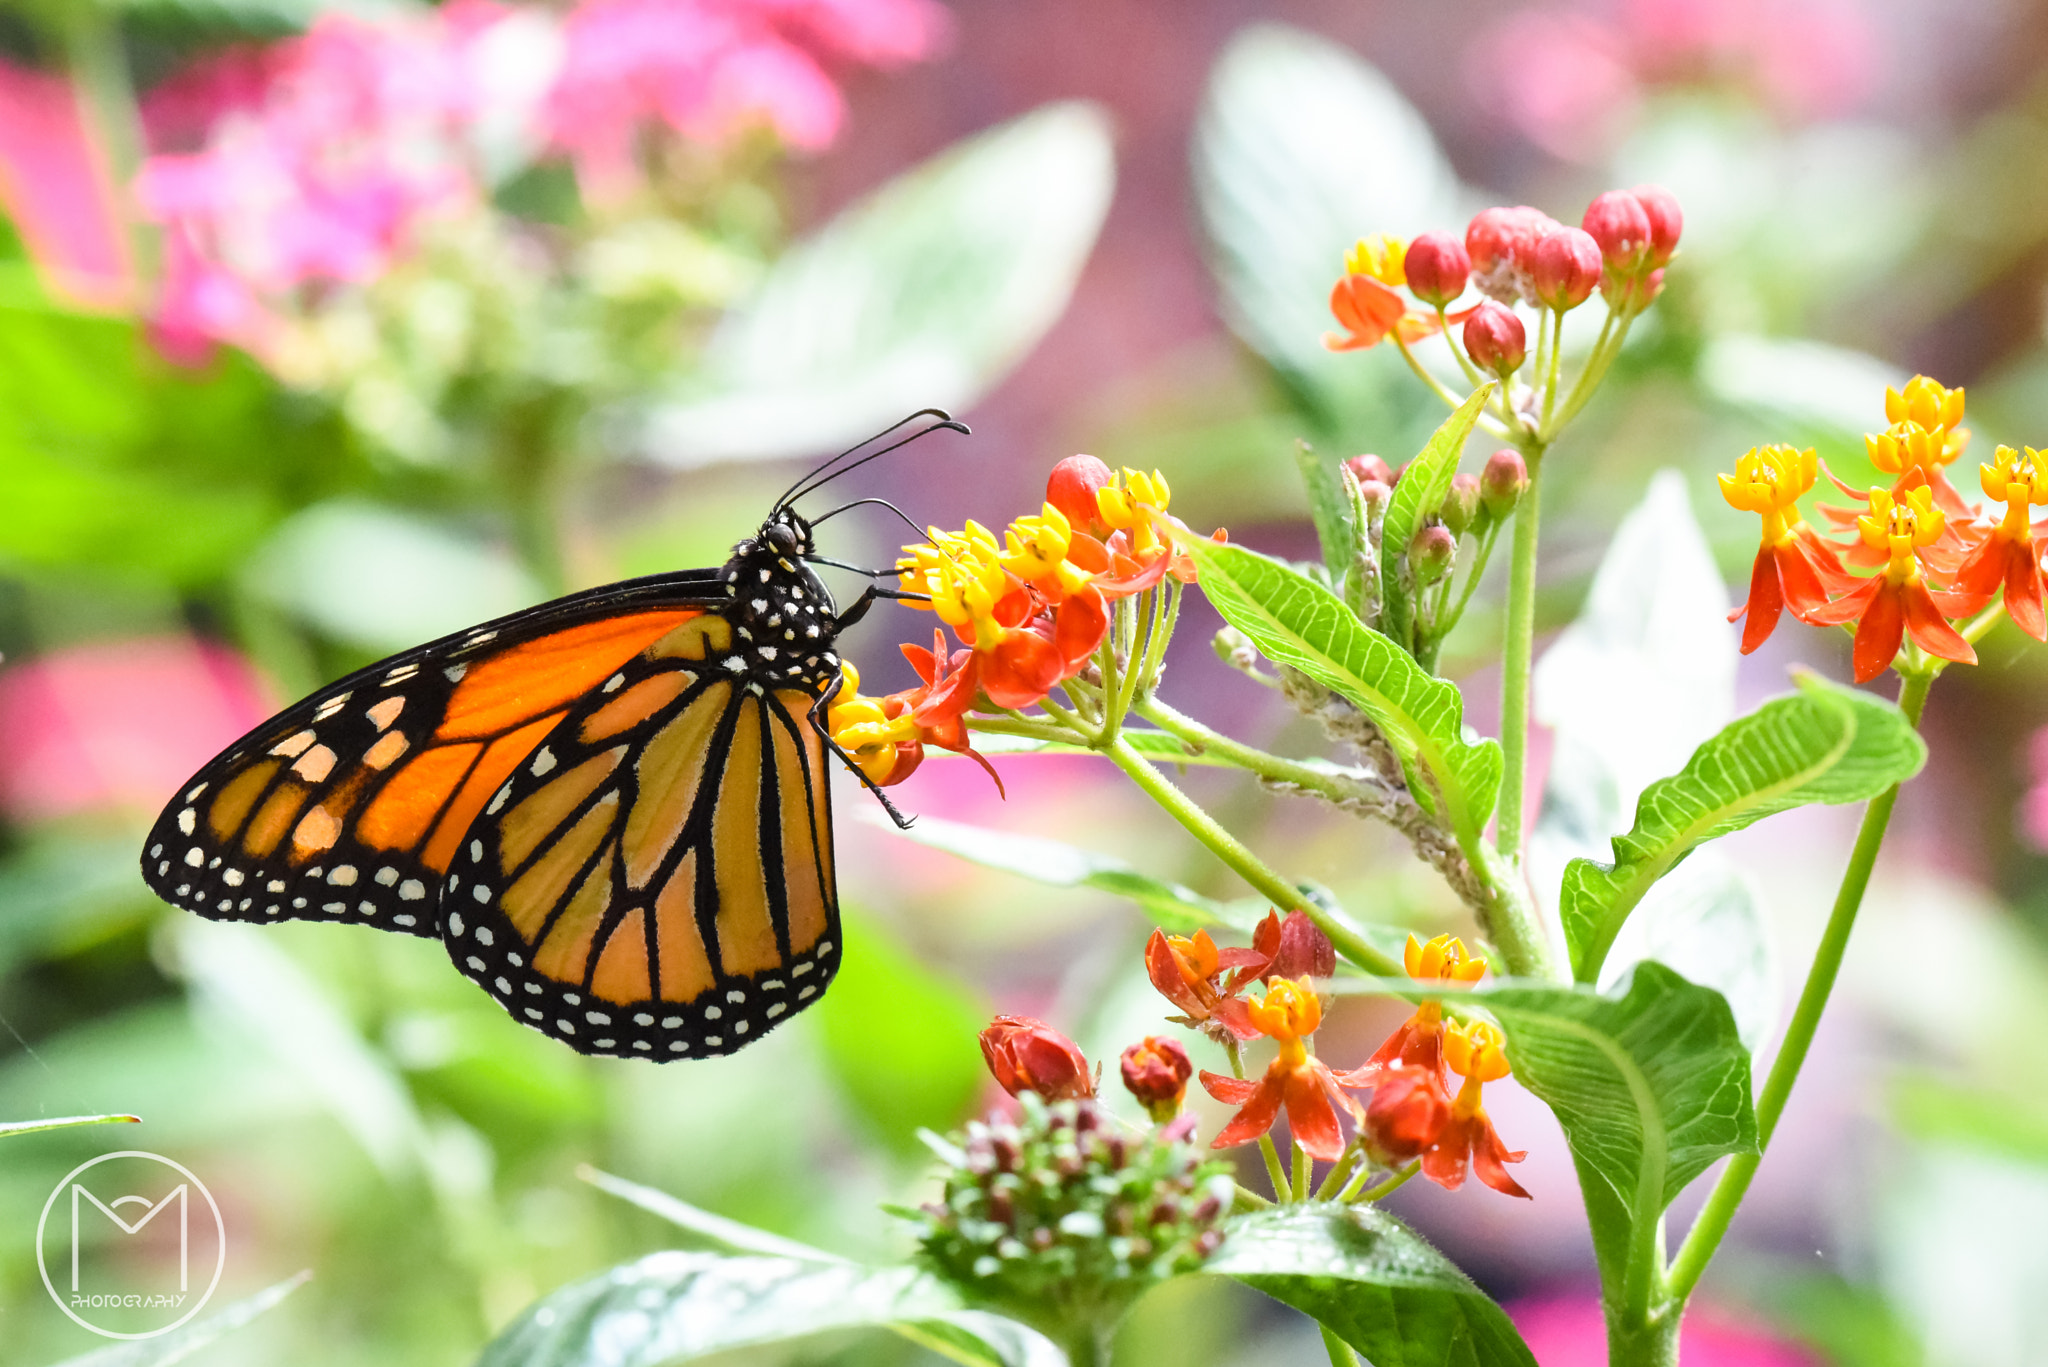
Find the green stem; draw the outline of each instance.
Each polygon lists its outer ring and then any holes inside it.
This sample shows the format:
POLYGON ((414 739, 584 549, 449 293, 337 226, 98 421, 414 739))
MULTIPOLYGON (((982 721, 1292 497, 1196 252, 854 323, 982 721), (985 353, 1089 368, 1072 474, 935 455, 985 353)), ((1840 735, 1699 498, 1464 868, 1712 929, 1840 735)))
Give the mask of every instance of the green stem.
POLYGON ((1561 373, 1562 332, 1564 320, 1564 311, 1550 311, 1546 318, 1552 339, 1544 381, 1544 395, 1540 429, 1548 432, 1557 395, 1561 373))
POLYGON ((1369 1163, 1339 1197, 1340 1202, 1361 1203, 1377 1201, 1397 1190, 1419 1173, 1421 1164, 1418 1158, 1381 1183, 1363 1191, 1359 1190, 1371 1168, 1369 1163))
POLYGON ((1274 1202, 1240 1185, 1234 1185, 1234 1193, 1232 1207, 1233 1213, 1247 1213, 1258 1210, 1272 1208, 1274 1202))
POLYGON ((1355 1138, 1341 1155, 1314 1194, 1318 1201, 1332 1200, 1354 1173, 1358 1162, 1369 1162, 1355 1138))
MULTIPOLYGON (((1756 1104, 1759 1142, 1757 1153, 1735 1156, 1722 1174, 1673 1261, 1669 1277, 1670 1296, 1681 1302, 1688 1296, 1714 1254, 1759 1165, 1808 1052, 1833 986, 1900 789, 1896 784, 1869 803, 1833 907, 1797 1005, 1756 1104)), ((1905 675, 1897 704, 1917 729, 1934 677, 1933 673, 1905 675)))
POLYGON ((1584 369, 1575 382, 1563 407, 1543 429, 1543 440, 1553 440, 1556 432, 1572 420, 1589 399, 1622 349, 1636 313, 1632 311, 1618 314, 1610 312, 1584 369))
POLYGON ((1292 1200, 1298 1203, 1307 1201, 1310 1192, 1313 1164, 1313 1159, 1298 1142, 1292 1145, 1292 1200))
POLYGON ((1633 1321, 1610 1320, 1608 1327, 1608 1361, 1611 1367, 1679 1367, 1679 1336, 1683 1304, 1673 1301, 1656 1314, 1633 1321))
POLYGON ((1487 566, 1499 536, 1499 523, 1490 526, 1481 538, 1474 562, 1467 572, 1467 577, 1458 599, 1448 616, 1438 621, 1437 632, 1439 640, 1448 636, 1462 617, 1487 566))
POLYGON ((1321 1327, 1321 1333, 1332 1367, 1358 1367, 1358 1360, 1353 1351, 1343 1340, 1327 1327, 1321 1327))
MULTIPOLYGON (((1396 332, 1389 335, 1413 372, 1444 402, 1454 411, 1462 406, 1464 399, 1454 393, 1424 367, 1405 341, 1396 332)), ((1477 424, 1498 440, 1512 440, 1512 434, 1503 421, 1482 413, 1477 424)), ((1486 382, 1454 346, 1454 351, 1475 387, 1486 382)), ((1505 401, 1500 390, 1491 402, 1506 412, 1505 401)))
POLYGON ((1509 584, 1500 729, 1505 766, 1497 812, 1496 845, 1501 854, 1517 862, 1523 831, 1523 794, 1527 753, 1529 686, 1533 648, 1542 446, 1532 444, 1523 451, 1530 481, 1517 506, 1509 584))
MULTIPOLYGON (((1290 1188, 1276 1148, 1269 1133, 1260 1135, 1257 1142, 1266 1165, 1276 1200, 1286 1202, 1289 1198, 1290 1188)), ((1227 1056, 1234 1077, 1241 1081, 1246 1080, 1242 1061, 1241 1046, 1233 1039, 1226 1043, 1227 1056)))
POLYGON ((1401 967, 1366 941, 1356 931, 1335 920, 1264 863, 1254 853, 1128 745, 1128 739, 1119 737, 1101 751, 1139 787, 1222 861, 1278 909, 1302 909, 1347 959, 1377 975, 1399 976, 1401 967))

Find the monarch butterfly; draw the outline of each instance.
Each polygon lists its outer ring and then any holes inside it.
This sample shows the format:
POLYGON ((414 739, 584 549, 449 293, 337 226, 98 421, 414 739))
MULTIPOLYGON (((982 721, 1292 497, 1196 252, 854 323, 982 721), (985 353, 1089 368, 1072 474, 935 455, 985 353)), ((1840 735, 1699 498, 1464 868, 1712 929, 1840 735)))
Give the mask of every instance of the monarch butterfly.
POLYGON ((968 429, 929 409, 883 432, 929 416, 931 425, 848 464, 865 441, 798 479, 722 568, 684 569, 581 592, 426 643, 355 672, 261 724, 199 771, 161 813, 143 848, 144 879, 163 900, 214 920, 339 920, 441 939, 455 965, 520 1021, 584 1053, 665 1060, 732 1053, 818 999, 841 960, 837 904, 824 710, 840 687, 836 635, 892 591, 871 586, 843 613, 817 574, 813 526, 792 505, 833 478, 939 428, 968 429))

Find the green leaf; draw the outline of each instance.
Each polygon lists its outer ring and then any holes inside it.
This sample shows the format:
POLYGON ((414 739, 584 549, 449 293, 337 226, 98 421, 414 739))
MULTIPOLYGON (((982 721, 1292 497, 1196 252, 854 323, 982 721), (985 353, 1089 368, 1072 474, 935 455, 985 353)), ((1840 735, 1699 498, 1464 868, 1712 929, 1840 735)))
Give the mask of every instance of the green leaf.
POLYGON ((578 1168, 577 1177, 593 1186, 735 1252, 831 1264, 844 1264, 847 1260, 822 1250, 702 1209, 658 1189, 625 1180, 586 1165, 578 1168))
POLYGON ((1917 773, 1926 757, 1925 745, 1895 705, 1805 673, 1796 680, 1799 692, 1770 702, 1728 726, 1698 749, 1680 773, 1651 785, 1641 796, 1634 829, 1613 841, 1614 864, 1575 859, 1566 870, 1559 906, 1576 975, 1582 982, 1595 978, 1624 919, 1655 883, 1697 845, 1778 812, 1813 803, 1844 803, 1868 799, 1917 773))
POLYGON ((1036 1332, 994 1315, 966 1310, 956 1295, 928 1276, 906 1267, 878 1269, 777 1258, 662 1251, 565 1287, 533 1305, 485 1349, 476 1367, 663 1367, 746 1346, 787 1342, 834 1330, 907 1328, 918 1339, 943 1344, 955 1360, 997 1367, 1064 1367, 1064 1356, 1036 1332))
POLYGON ((777 260, 757 292, 714 333, 693 388, 655 416, 645 439, 655 458, 678 465, 838 448, 927 405, 960 410, 977 401, 1031 349, 1062 313, 1106 213, 1115 178, 1108 117, 1092 103, 1051 104, 957 145, 893 181, 777 260))
POLYGON ((1498 1018, 1507 1032, 1514 1075, 1555 1112, 1574 1155, 1605 1287, 1615 1295, 1632 1266, 1631 1241, 1654 1238, 1658 1218, 1681 1189, 1722 1156, 1757 1152, 1757 1126, 1752 1106, 1750 1060, 1725 999, 1654 962, 1638 964, 1622 996, 1601 996, 1588 990, 1510 986, 1468 998, 1498 1018))
POLYGON ((842 962, 829 993, 809 1013, 829 1071, 850 1103, 875 1132, 902 1153, 916 1151, 918 1128, 948 1130, 965 1119, 986 1083, 976 1036, 990 1016, 983 1004, 957 984, 923 965, 870 917, 848 914, 842 962))
POLYGON ((141 1341, 115 1345, 65 1360, 56 1367, 163 1367, 181 1361, 266 1312, 310 1280, 312 1273, 309 1269, 223 1308, 219 1312, 167 1333, 141 1341))
POLYGON ((140 1123, 140 1117, 126 1114, 107 1114, 103 1115, 75 1116, 33 1121, 0 1122, 0 1139, 49 1130, 110 1123, 140 1123))
MULTIPOLYGON (((1132 900, 1154 923, 1171 932, 1188 933, 1204 927, 1227 926, 1248 930, 1264 912, 1263 904, 1250 921, 1228 904, 1213 900, 1180 885, 1148 876, 1120 859, 1046 838, 990 829, 923 815, 907 830, 898 832, 902 837, 987 867, 1009 872, 1054 887, 1087 887, 1132 900)), ((841 992, 837 981, 827 1001, 841 992)), ((872 824, 883 825, 883 818, 875 817, 872 824)))
POLYGON ((155 354, 135 321, 22 307, 0 307, 0 509, 0 564, 73 567, 183 586, 210 581, 239 561, 296 503, 355 476, 333 415, 283 393, 275 382, 238 353, 224 352, 204 371, 179 370, 155 354))
POLYGON ((1381 571, 1383 590, 1389 598, 1401 591, 1397 562, 1427 517, 1435 513, 1450 490, 1466 440, 1497 385, 1490 380, 1473 392, 1439 427, 1422 450, 1403 471, 1390 499, 1383 526, 1381 571))
POLYGON ((1202 1271, 1242 1282, 1314 1318, 1380 1367, 1535 1367, 1535 1360, 1503 1312, 1446 1258, 1403 1224, 1376 1208, 1317 1203, 1258 1211, 1229 1221, 1225 1243, 1202 1271))
POLYGON ((1494 809, 1503 761, 1496 741, 1466 742, 1462 732, 1462 697, 1455 684, 1427 673, 1389 638, 1363 625, 1336 595, 1281 562, 1235 545, 1220 544, 1189 535, 1177 539, 1197 565, 1200 587, 1225 620, 1245 634, 1268 659, 1299 669, 1353 702, 1377 725, 1401 760, 1411 791, 1425 808, 1435 812, 1439 794, 1451 826, 1461 840, 1475 840, 1494 809))

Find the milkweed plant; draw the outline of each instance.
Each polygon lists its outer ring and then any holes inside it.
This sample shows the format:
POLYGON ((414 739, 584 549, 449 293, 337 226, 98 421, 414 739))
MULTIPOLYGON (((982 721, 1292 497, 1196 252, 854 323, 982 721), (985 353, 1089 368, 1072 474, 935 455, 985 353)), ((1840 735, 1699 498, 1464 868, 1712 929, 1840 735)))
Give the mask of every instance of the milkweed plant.
MULTIPOLYGON (((1830 476, 1813 451, 1780 444, 1730 454, 1725 516, 1760 515, 1761 539, 1740 621, 1747 654, 1784 620, 1851 631, 1856 684, 1897 675, 1896 699, 1809 674, 1701 744, 1681 770, 1651 784, 1608 860, 1571 860, 1548 920, 1533 895, 1524 799, 1543 473, 1662 286, 1681 239, 1681 206, 1664 189, 1602 193, 1570 228, 1531 208, 1487 208, 1463 232, 1360 240, 1330 295, 1332 351, 1393 346, 1450 416, 1400 469, 1367 454, 1311 480, 1323 558, 1293 564, 1189 527, 1170 512, 1169 478, 1075 455, 1052 468, 1041 507, 996 530, 975 520, 905 548, 897 570, 934 630, 903 648, 920 681, 905 691, 870 697, 850 663, 828 725, 874 785, 909 781, 931 749, 1084 752, 1108 761, 1271 906, 1257 924, 1163 927, 1144 946, 1144 969, 1161 999, 1158 1031, 1094 1063, 1053 1022, 999 1016, 980 1037, 992 1077, 1015 1101, 952 1136, 929 1136, 940 1177, 927 1204, 896 1212, 916 1233, 915 1265, 875 1271, 767 1244, 736 1258, 680 1254, 631 1275, 777 1289, 816 1316, 819 1295, 860 1284, 900 1329, 964 1361, 1025 1361, 1028 1326, 1078 1364, 1105 1362, 1118 1320, 1147 1287, 1200 1270, 1244 1282, 1318 1320, 1332 1362, 1534 1362, 1506 1316, 1456 1267, 1379 1205, 1416 1177, 1480 1201, 1570 1199, 1517 1178, 1518 1136, 1497 1129, 1486 1098, 1519 1084, 1551 1108, 1572 1151, 1596 1256, 1612 1364, 1676 1364, 1681 1318, 1767 1151, 1823 1015, 1900 787, 1926 759, 1917 727, 1931 687, 2003 616, 2044 638, 2041 530, 2048 471, 2040 452, 2002 447, 1979 470, 1985 513, 1952 482, 1967 445, 1963 393, 1924 376, 1872 398, 1868 457, 1892 484, 1859 491, 1830 476), (1618 935, 1658 882, 1702 843, 1799 804, 1864 802, 1862 825, 1774 1062, 1759 1079, 1723 993, 1647 959, 1604 991, 1597 986, 1618 935), (1395 828, 1471 910, 1479 937, 1405 941, 1294 882, 1168 775, 1169 765, 1234 767, 1275 791, 1395 828), (1328 755, 1272 754, 1170 702, 1161 662, 1190 592, 1222 615, 1216 652, 1322 727, 1328 755), (1508 561, 1498 740, 1478 738, 1438 653, 1501 541, 1508 561), (1339 993, 1396 996, 1413 1014, 1369 1057, 1317 1051, 1327 1000, 1339 993), (1724 1158, 1698 1217, 1674 1248, 1664 1217, 1675 1197, 1724 1158), (1603 312, 1590 349, 1566 346, 1567 315, 1592 304, 1603 312), (1183 1103, 1197 1085, 1230 1113, 1206 1133, 1183 1103), (1133 1094, 1150 1123, 1126 1125, 1101 1100, 1116 1085, 1133 1094), (1186 1045, 1202 1036, 1220 1047, 1228 1072, 1196 1070, 1186 1045), (1825 476, 1847 502, 1799 510, 1825 476)), ((507 1333, 504 1362, 575 1317, 551 1301, 507 1333)), ((580 1303, 632 1293, 624 1281, 571 1290, 580 1303)))

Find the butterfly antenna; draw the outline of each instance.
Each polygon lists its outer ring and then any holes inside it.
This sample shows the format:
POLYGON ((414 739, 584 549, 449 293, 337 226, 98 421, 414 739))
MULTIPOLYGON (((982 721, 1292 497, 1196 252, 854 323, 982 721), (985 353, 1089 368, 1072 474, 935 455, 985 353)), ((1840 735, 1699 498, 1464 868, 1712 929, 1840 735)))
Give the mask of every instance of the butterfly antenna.
POLYGON ((927 529, 920 527, 896 506, 885 499, 877 497, 869 497, 859 499, 837 507, 809 520, 813 528, 842 513, 861 506, 881 506, 897 516, 921 541, 928 536, 927 529))
MULTIPOLYGON (((822 482, 834 477, 831 473, 831 468, 865 447, 870 447, 898 428, 921 418, 937 418, 942 422, 952 422, 952 415, 942 408, 921 408, 917 412, 896 420, 870 437, 864 437, 818 467, 800 475, 795 484, 791 484, 774 503, 776 513, 804 496, 806 484, 817 489, 813 481, 822 482)), ((921 438, 924 432, 918 432, 921 438)))
POLYGON ((802 479, 788 491, 776 505, 778 511, 835 479, 938 430, 945 429, 971 435, 970 429, 964 424, 952 419, 940 410, 932 409, 914 414, 881 433, 837 456, 802 479), (838 463, 918 417, 933 416, 939 420, 845 465, 838 463))

